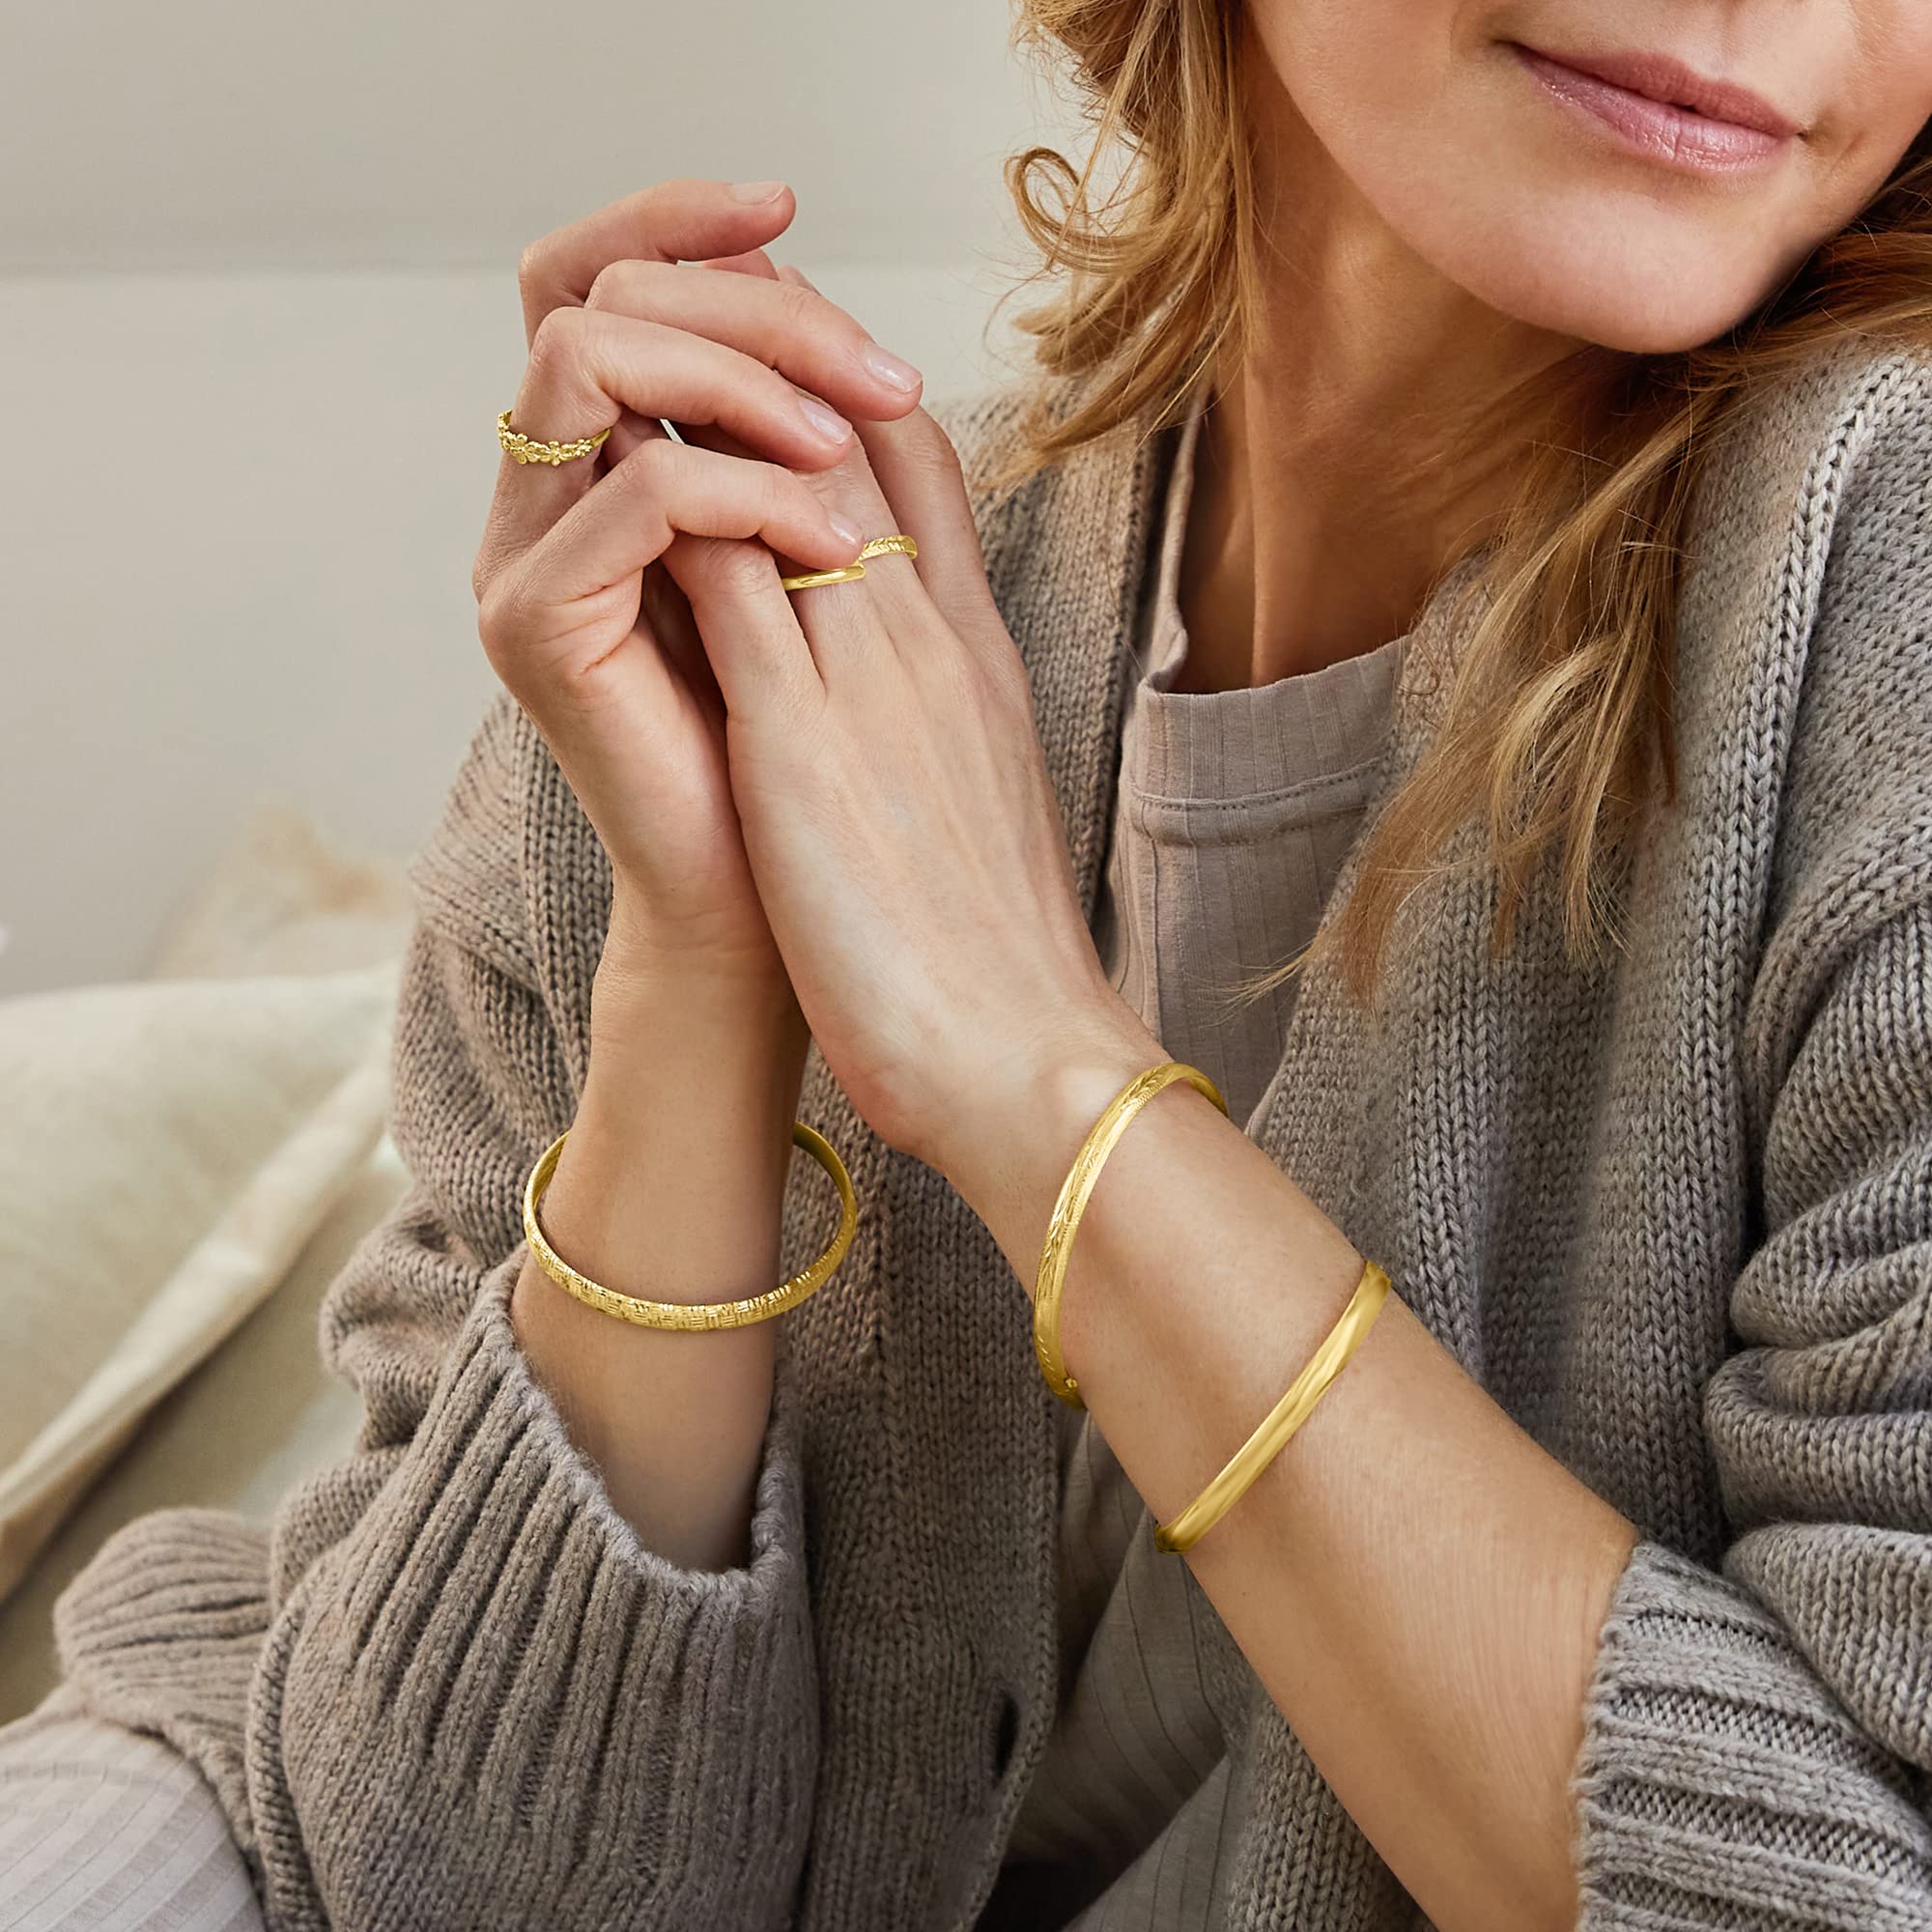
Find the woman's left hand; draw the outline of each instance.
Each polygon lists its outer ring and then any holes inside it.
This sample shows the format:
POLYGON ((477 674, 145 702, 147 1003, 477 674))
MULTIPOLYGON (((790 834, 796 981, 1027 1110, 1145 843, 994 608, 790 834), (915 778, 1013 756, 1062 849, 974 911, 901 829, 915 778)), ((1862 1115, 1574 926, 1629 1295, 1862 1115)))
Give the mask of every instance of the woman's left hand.
POLYGON ((772 550, 756 540, 681 538, 665 559, 688 600, 727 709, 726 758, 752 872, 802 1010, 828 1065, 864 1120, 890 1144, 947 1173, 962 1140, 977 1146, 1040 1094, 1062 1057, 1160 1059, 1159 1049, 1106 980, 1076 895, 1065 833, 1037 735, 1029 674, 993 601, 957 455, 947 434, 922 408, 894 422, 862 423, 846 457, 810 479, 866 535, 910 532, 921 554, 869 557, 864 579, 787 593, 772 550))

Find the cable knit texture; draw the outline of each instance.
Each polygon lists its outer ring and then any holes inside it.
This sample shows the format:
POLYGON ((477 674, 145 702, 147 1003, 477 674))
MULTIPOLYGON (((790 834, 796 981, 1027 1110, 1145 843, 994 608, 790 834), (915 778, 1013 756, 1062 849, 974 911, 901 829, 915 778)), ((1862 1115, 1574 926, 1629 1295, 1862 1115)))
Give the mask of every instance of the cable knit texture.
MULTIPOLYGON (((1412 1311, 1525 1430, 1641 1528, 1605 1622, 1575 1776, 1584 1928, 1923 1928, 1932 1915, 1932 373, 1916 357, 1837 348, 1753 404, 1700 490, 1675 667, 1683 791, 1634 849, 1623 951, 1594 972, 1568 966, 1548 895, 1502 960, 1488 953, 1492 887, 1479 874, 1429 881, 1406 908, 1381 1007, 1360 1013, 1324 970, 1305 980, 1256 1139, 1391 1277, 1412 1311)), ((414 870, 421 910, 400 992, 392 1126, 414 1184, 343 1268, 326 1308, 325 1349, 367 1403, 358 1453, 287 1500, 270 1537, 206 1511, 151 1516, 113 1537, 59 1606, 65 1667, 89 1706, 184 1749, 216 1788, 277 1928, 731 1927, 875 1932, 971 1925, 1046 1741, 1056 1682, 1056 1409, 1032 1362, 1026 1295, 994 1240, 943 1179, 868 1133, 812 1053, 800 1110, 848 1159, 863 1209, 855 1246, 831 1285, 785 1319, 748 1567, 693 1575, 639 1547, 526 1372, 507 1322, 522 1179, 581 1091, 611 878, 594 836, 533 728, 505 696, 489 709, 414 870)), ((991 582, 1028 666, 1080 895, 1093 918, 1159 448, 1125 430, 998 496, 979 480, 1011 433, 1017 392, 991 391, 946 412, 973 484, 991 582)), ((1239 1822, 1223 1877, 1226 1926, 1313 1931, 1427 1924, 1227 1641, 1209 1672, 1239 1822)), ((1438 718, 1444 653, 1406 659, 1384 786, 1401 781, 1438 718)), ((784 1266, 802 1265, 836 1225, 834 1193, 801 1151, 787 1184, 784 1266)))

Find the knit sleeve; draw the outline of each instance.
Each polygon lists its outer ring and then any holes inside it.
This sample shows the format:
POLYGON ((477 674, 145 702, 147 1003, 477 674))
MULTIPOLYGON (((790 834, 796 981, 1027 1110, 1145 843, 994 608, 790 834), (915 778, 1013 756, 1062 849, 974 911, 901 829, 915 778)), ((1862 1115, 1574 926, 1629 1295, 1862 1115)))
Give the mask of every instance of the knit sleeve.
POLYGON ((1782 782, 1766 942, 1747 1003, 1743 1073, 1753 1146, 1755 1239, 1729 1295, 1736 1346, 1705 1386, 1702 1416, 1731 1535, 1715 1571, 1649 1538, 1636 1543, 1612 1596, 1589 1690, 1575 1781, 1582 1932, 1627 1927, 1922 1928, 1932 1923, 1932 402, 1923 384, 1903 384, 1838 505, 1782 782))
MULTIPOLYGON (((690 1571, 650 1550, 616 1513, 516 1345, 508 1300, 524 1259, 520 1197, 530 1164, 570 1117, 572 1081, 545 998, 518 976, 511 895, 477 869, 467 894, 448 882, 466 926, 425 891, 401 972, 391 1060, 390 1130, 411 1180, 332 1282, 323 1309, 324 1354, 360 1392, 365 1411, 355 1454, 298 1488, 277 1511, 265 1578, 236 1550, 224 1570, 190 1548, 190 1533, 225 1553, 216 1520, 146 1519, 104 1548, 68 1609, 63 1648, 84 1681, 91 1662, 126 1679, 141 1658, 185 1644, 211 1656, 220 1615, 253 1626, 238 1778, 212 1770, 256 1869, 270 1925, 463 1932, 485 1925, 769 1928, 788 1923, 810 1824, 817 1757, 817 1689, 804 1563, 800 1449, 782 1373, 761 1454, 746 1564, 724 1572, 690 1571)), ((480 748, 466 764, 448 810, 480 836, 465 793, 479 783, 480 748)), ((515 838, 486 841, 505 867, 519 863, 515 838)), ((439 855, 457 852, 448 818, 432 839, 439 855)))

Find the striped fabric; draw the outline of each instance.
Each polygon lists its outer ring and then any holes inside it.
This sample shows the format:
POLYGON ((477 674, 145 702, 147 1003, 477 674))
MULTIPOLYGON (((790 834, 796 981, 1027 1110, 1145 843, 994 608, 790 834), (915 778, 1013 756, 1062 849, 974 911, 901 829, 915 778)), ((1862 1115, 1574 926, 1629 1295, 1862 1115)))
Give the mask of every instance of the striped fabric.
MULTIPOLYGON (((1252 1128, 1280 1056, 1298 979, 1239 1009, 1228 998, 1238 980, 1294 955, 1311 940, 1390 741, 1393 693, 1406 636, 1354 659, 1256 688, 1196 694, 1173 690, 1188 643, 1177 595, 1203 409, 1198 398, 1179 430, 1164 505, 1156 577, 1143 604, 1139 680, 1130 692, 1096 940, 1115 984, 1173 1057, 1203 1068, 1222 1090, 1234 1119, 1252 1128)), ((1085 1932, 1190 1932, 1220 1925, 1220 1888, 1236 1818, 1212 1685, 1230 1640, 1185 1564, 1153 1548, 1152 1520, 1088 1412, 1063 1408, 1062 1703, 1056 1728, 1014 1829, 1000 1885, 980 1920, 986 1932, 1066 1926, 1085 1932)))
POLYGON ((261 1932, 263 1920, 243 1863, 211 1788, 192 1765, 168 1746, 81 1711, 78 1693, 64 1687, 28 1717, 0 1729, 0 1932, 261 1932))

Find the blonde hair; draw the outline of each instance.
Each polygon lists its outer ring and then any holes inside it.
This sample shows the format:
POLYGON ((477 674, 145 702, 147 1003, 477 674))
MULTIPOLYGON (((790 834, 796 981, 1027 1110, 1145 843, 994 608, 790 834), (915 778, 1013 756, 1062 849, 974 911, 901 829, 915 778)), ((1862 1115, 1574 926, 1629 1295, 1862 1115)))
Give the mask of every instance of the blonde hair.
MULTIPOLYGON (((1724 337, 1680 354, 1640 355, 1586 347, 1533 381, 1545 421, 1562 432, 1528 440, 1489 552, 1467 588, 1489 603, 1462 648, 1436 737, 1376 818, 1355 890, 1307 951, 1243 985, 1253 999, 1333 949, 1351 996, 1368 1000, 1393 921, 1455 827, 1482 812, 1497 889, 1492 954, 1509 948, 1520 904, 1543 864, 1557 864, 1566 953, 1578 963, 1599 960, 1615 914, 1617 866, 1662 775, 1663 799, 1675 800, 1677 781, 1669 695, 1677 597, 1690 502, 1713 445, 1751 393, 1845 330, 1932 347, 1932 122, 1863 211, 1724 337)), ((1044 377, 1094 373, 1077 409, 1057 414, 1037 395, 1015 458, 995 481, 1009 488, 1072 449, 1131 420, 1152 429, 1175 416, 1223 354, 1236 354, 1260 299, 1254 168, 1236 92, 1242 9, 1239 0, 1018 0, 1014 47, 1069 54, 1094 140, 1084 171, 1047 145, 1009 156, 1004 172, 1025 230, 1044 258, 1018 288, 1064 268, 1069 281, 1050 301, 1016 318, 1044 377), (1126 151, 1119 183, 1095 205, 1094 169, 1113 139, 1126 151)), ((1497 415, 1523 398, 1497 398, 1497 415)))

